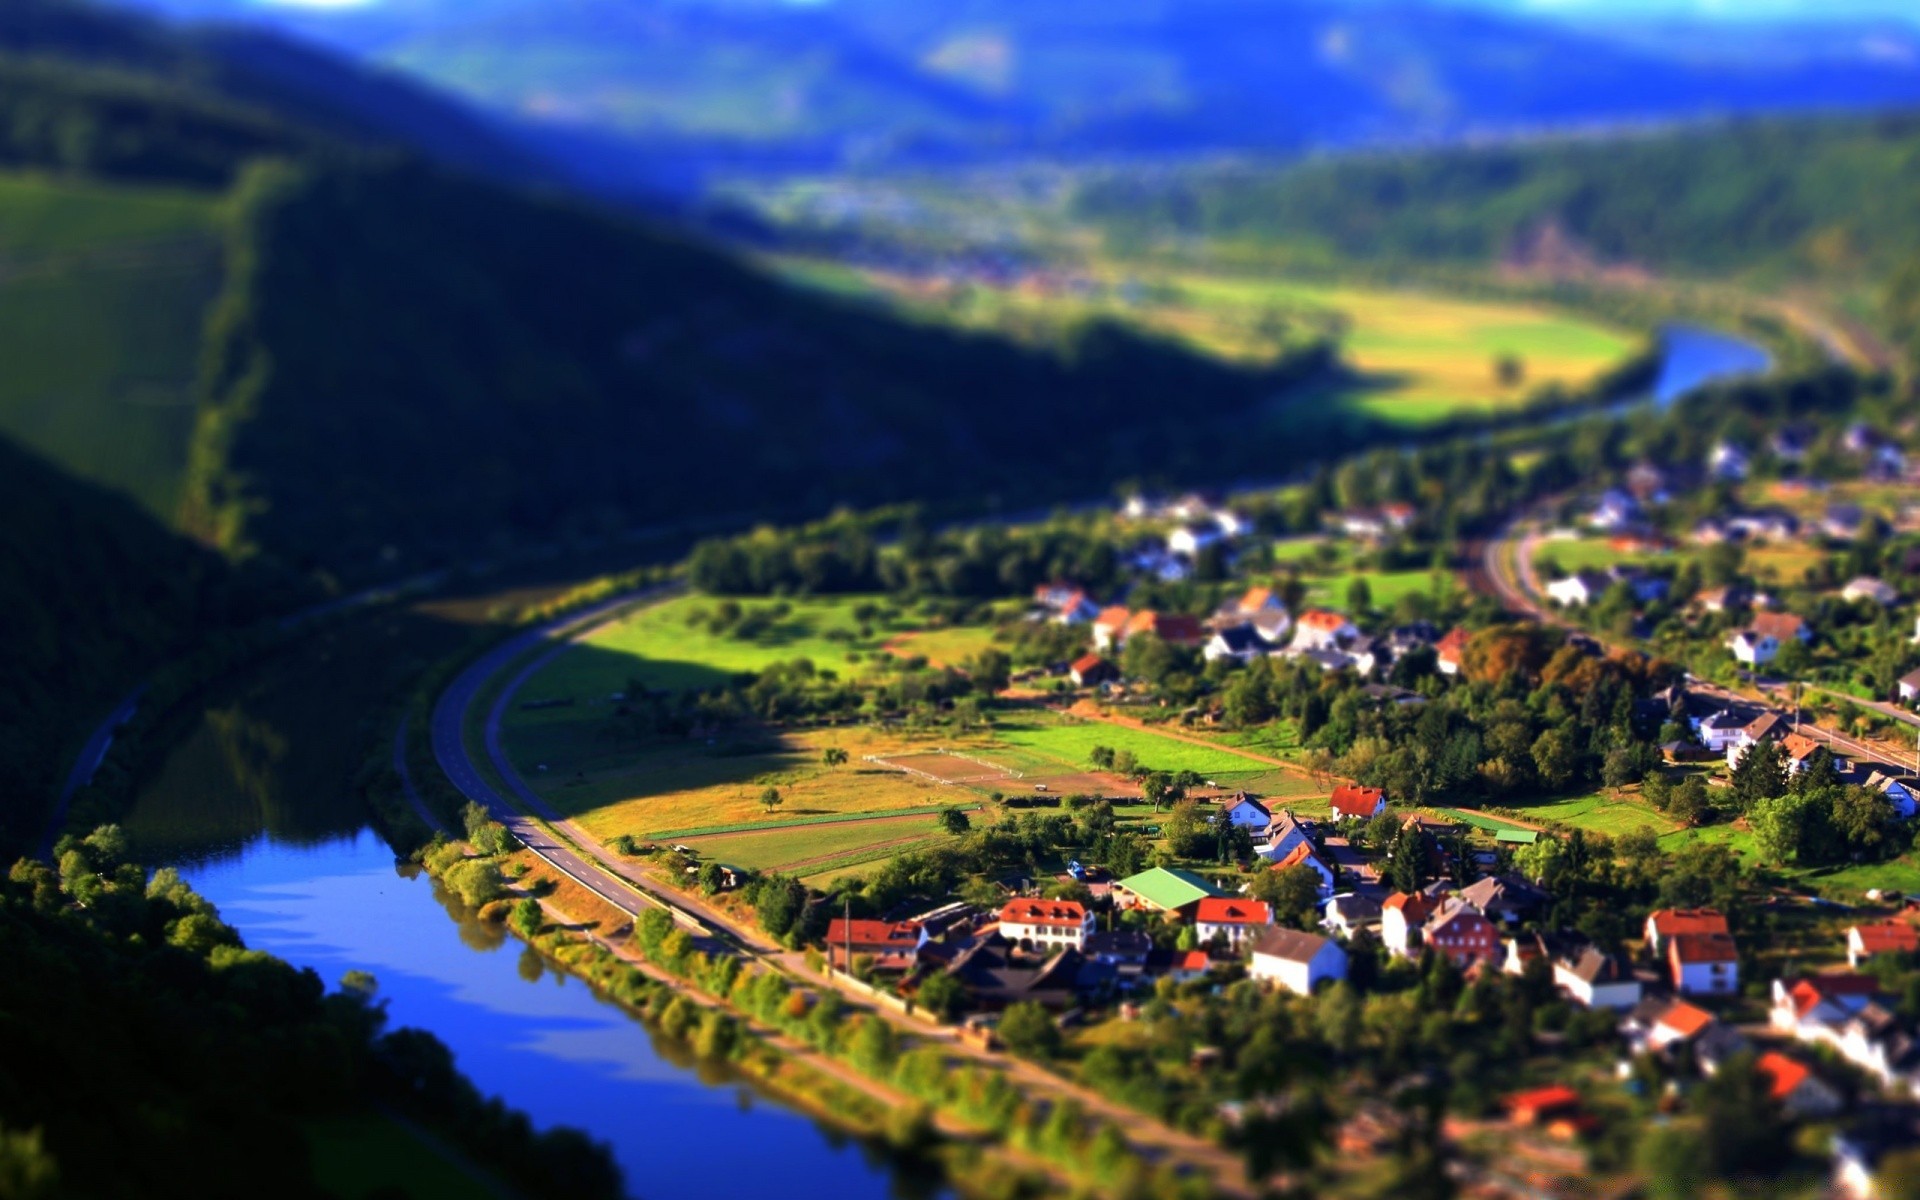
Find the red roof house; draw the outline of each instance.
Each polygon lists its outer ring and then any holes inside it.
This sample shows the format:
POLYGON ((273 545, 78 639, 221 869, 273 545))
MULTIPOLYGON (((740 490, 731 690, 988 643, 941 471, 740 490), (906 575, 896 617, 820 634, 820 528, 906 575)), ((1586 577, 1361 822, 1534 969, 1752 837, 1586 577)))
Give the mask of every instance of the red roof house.
POLYGON ((852 969, 850 959, 871 956, 875 970, 910 971, 917 963, 919 950, 927 942, 927 931, 921 923, 912 921, 892 922, 876 920, 835 918, 830 923, 827 935, 827 946, 832 966, 843 971, 852 969))
POLYGON ((1353 819, 1368 820, 1383 813, 1387 807, 1383 789, 1362 787, 1355 785, 1344 785, 1333 790, 1331 798, 1332 817, 1338 821, 1353 819))

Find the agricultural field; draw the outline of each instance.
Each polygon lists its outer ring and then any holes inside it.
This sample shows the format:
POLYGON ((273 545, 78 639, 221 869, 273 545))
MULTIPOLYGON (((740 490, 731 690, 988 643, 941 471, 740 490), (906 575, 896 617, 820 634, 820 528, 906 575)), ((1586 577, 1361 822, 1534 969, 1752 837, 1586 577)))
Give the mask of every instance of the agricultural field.
POLYGON ((1050 280, 1018 280, 1003 286, 934 280, 805 260, 774 263, 797 281, 840 295, 876 297, 922 319, 1043 341, 1076 323, 1095 318, 1115 320, 1232 362, 1268 362, 1288 346, 1310 338, 1336 336, 1352 376, 1325 398, 1358 412, 1413 428, 1521 404, 1543 385, 1582 386, 1635 352, 1635 337, 1589 319, 1526 303, 1144 267, 1129 263, 1102 263, 1074 273, 1073 287, 1050 280), (1505 358, 1519 363, 1519 378, 1502 378, 1494 364, 1505 358))
POLYGON ((164 521, 174 519, 196 416, 196 388, 202 325, 221 282, 222 269, 217 197, 181 191, 56 181, 26 174, 0 174, 0 362, 0 431, 85 479, 127 492, 164 521))
POLYGON ((1556 564, 1562 572, 1570 573, 1584 569, 1602 569, 1619 564, 1651 565, 1675 561, 1676 556, 1673 552, 1643 551, 1622 551, 1612 548, 1609 537, 1582 537, 1578 538, 1548 538, 1538 543, 1534 557, 1534 565, 1544 581, 1548 576, 1547 566, 1556 564))

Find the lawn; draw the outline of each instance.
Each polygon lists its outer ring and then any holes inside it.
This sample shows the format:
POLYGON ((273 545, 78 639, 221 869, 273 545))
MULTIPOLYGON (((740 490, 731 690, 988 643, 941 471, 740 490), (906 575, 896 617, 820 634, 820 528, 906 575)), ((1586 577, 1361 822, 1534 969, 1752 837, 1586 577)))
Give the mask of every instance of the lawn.
POLYGON ((83 478, 125 491, 167 522, 175 517, 196 413, 196 391, 202 323, 221 281, 221 244, 216 222, 217 197, 173 190, 56 182, 27 175, 0 173, 0 362, 0 431, 83 478))
POLYGON ((1095 746, 1130 750, 1141 763, 1155 770, 1174 772, 1190 769, 1208 778, 1266 772, 1270 767, 1224 748, 1192 745, 1146 730, 1061 716, 1053 713, 1022 713, 1009 716, 996 725, 996 745, 1024 752, 1002 756, 1024 769, 1051 764, 1084 770, 1089 767, 1089 756, 1095 746))
POLYGON ((1534 565, 1544 581, 1548 578, 1547 563, 1557 564, 1563 572, 1570 573, 1583 569, 1604 569, 1617 563, 1653 564, 1674 561, 1674 554, 1654 552, 1623 552, 1612 549, 1608 538, 1581 538, 1573 539, 1555 538, 1541 541, 1536 548, 1534 565))
POLYGON ((996 630, 988 625, 924 629, 900 634, 891 639, 885 647, 889 652, 902 657, 925 657, 932 666, 960 667, 969 660, 994 645, 996 630))
POLYGON ((848 865, 854 860, 883 858, 948 835, 939 831, 934 812, 919 818, 856 822, 816 827, 690 839, 686 842, 702 855, 721 862, 757 870, 786 870, 848 865))
POLYGON ((1435 576, 1428 570, 1404 571, 1343 571, 1329 576, 1307 577, 1307 599, 1310 604, 1345 610, 1348 606, 1348 596, 1353 583, 1359 579, 1366 579, 1369 588, 1372 609, 1389 611, 1405 596, 1411 594, 1432 594, 1435 576))
POLYGON ((1637 791, 1629 789, 1616 796, 1600 791, 1525 804, 1509 805, 1529 820, 1559 822, 1572 827, 1616 837, 1643 827, 1652 828, 1657 834, 1666 835, 1678 831, 1680 827, 1641 799, 1637 791))

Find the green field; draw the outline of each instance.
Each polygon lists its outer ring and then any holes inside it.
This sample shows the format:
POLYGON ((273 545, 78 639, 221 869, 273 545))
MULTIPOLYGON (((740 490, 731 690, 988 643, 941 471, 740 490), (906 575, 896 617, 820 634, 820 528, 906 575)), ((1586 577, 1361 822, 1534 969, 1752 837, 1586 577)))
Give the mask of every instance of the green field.
POLYGON ((707 858, 756 870, 788 869, 808 864, 843 865, 848 856, 859 858, 868 854, 877 858, 904 850, 908 844, 923 844, 939 833, 934 812, 919 818, 859 822, 689 839, 688 844, 707 858))
POLYGON ((175 516, 194 421, 202 326, 221 279, 217 197, 163 189, 55 182, 29 175, 0 174, 0 363, 0 431, 84 478, 124 490, 165 520, 175 516))
POLYGON ((1530 303, 1147 267, 1137 263, 1099 263, 1081 270, 1084 287, 1067 292, 1054 287, 949 285, 809 260, 780 260, 774 264, 796 279, 834 294, 878 297, 924 320, 1043 341, 1076 323, 1095 318, 1115 320, 1221 358, 1244 362, 1267 362, 1287 346, 1309 338, 1336 335, 1353 380, 1328 393, 1326 400, 1409 428, 1520 404, 1542 385, 1582 386, 1635 352, 1634 336, 1591 320, 1530 303), (1502 382, 1494 364, 1507 356, 1523 364, 1519 382, 1502 382))
POLYGON ((1141 763, 1153 769, 1172 772, 1191 770, 1211 779, 1224 775, 1243 775, 1268 769, 1264 765, 1226 750, 1192 745, 1143 730, 1096 722, 1057 717, 1052 714, 1018 714, 996 723, 996 745, 1015 749, 1015 754, 995 753, 993 757, 1008 761, 1021 770, 1051 764, 1085 770, 1095 745, 1133 752, 1141 763))
POLYGON ((1677 824, 1641 800, 1636 792, 1625 792, 1616 797, 1601 791, 1534 803, 1510 805, 1530 820, 1559 822, 1577 828, 1616 837, 1643 827, 1652 828, 1657 834, 1666 835, 1679 830, 1677 824))

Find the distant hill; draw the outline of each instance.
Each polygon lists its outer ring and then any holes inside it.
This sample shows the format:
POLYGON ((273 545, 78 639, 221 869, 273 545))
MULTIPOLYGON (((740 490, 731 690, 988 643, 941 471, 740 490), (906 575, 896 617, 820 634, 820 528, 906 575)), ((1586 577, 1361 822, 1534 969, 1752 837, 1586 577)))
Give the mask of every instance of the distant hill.
POLYGON ((1583 125, 1618 125, 1770 110, 1880 107, 1920 102, 1920 32, 1905 26, 1856 22, 1741 33, 1585 27, 1407 0, 843 0, 803 6, 776 0, 402 0, 327 12, 225 0, 145 0, 180 12, 275 23, 442 85, 499 113, 577 137, 581 130, 624 138, 627 151, 601 140, 568 143, 564 152, 603 173, 665 174, 673 165, 894 165, 1027 154, 1163 156, 1222 150, 1286 151, 1583 125))

